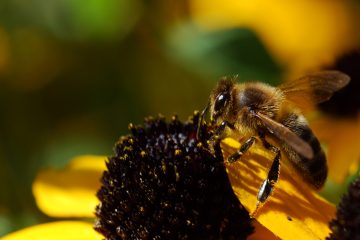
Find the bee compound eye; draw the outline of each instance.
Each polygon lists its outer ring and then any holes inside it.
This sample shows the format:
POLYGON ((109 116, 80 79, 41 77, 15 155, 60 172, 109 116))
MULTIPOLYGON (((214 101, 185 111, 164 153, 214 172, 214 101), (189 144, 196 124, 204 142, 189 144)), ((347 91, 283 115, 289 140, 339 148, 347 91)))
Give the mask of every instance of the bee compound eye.
POLYGON ((221 110, 223 108, 224 108, 227 102, 228 98, 226 94, 222 94, 222 93, 218 95, 215 101, 214 111, 215 110, 217 112, 221 110))

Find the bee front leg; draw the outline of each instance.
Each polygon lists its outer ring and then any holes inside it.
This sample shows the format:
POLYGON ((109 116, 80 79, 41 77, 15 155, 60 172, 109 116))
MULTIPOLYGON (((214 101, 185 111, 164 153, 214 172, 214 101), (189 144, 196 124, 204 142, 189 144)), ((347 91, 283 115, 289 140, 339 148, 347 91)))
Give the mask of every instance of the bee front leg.
POLYGON ((222 139, 217 139, 219 140, 216 140, 213 146, 214 155, 217 160, 218 158, 219 164, 220 162, 222 166, 224 162, 223 157, 223 156, 220 144, 221 140, 222 139))
POLYGON ((209 103, 208 103, 201 113, 199 117, 197 126, 196 139, 200 140, 199 139, 201 138, 200 133, 201 135, 201 127, 203 123, 205 116, 207 113, 209 109, 209 103))
POLYGON ((241 146, 239 150, 238 150, 233 154, 229 156, 228 161, 231 163, 236 161, 239 160, 242 155, 252 146, 255 141, 256 138, 253 136, 251 137, 245 141, 245 143, 241 146))
POLYGON ((226 128, 227 127, 229 127, 231 129, 235 129, 234 125, 233 124, 228 122, 229 121, 223 121, 216 129, 214 132, 213 136, 210 139, 211 142, 215 142, 220 140, 223 139, 223 135, 226 128))
POLYGON ((231 123, 227 121, 223 121, 217 128, 215 131, 214 136, 220 137, 220 139, 223 134, 226 128, 227 127, 228 127, 233 130, 235 129, 234 124, 231 123))
POLYGON ((208 144, 213 148, 210 148, 210 150, 215 156, 216 154, 216 149, 213 147, 217 145, 220 146, 221 139, 222 140, 224 137, 224 132, 227 126, 228 127, 234 130, 234 126, 233 124, 226 121, 223 121, 215 130, 213 134, 209 140, 207 141, 211 144, 208 144))

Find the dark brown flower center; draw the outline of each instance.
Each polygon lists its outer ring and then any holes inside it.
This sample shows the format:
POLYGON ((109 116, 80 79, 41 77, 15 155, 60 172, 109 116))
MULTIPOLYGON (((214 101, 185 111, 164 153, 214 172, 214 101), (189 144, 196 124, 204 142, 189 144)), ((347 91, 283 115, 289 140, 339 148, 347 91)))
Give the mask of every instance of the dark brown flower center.
POLYGON ((131 135, 121 138, 115 147, 115 155, 108 159, 107 168, 102 177, 102 186, 97 195, 101 202, 96 211, 97 221, 94 228, 103 234, 107 239, 244 239, 253 231, 248 213, 240 204, 232 190, 222 161, 222 156, 213 156, 206 147, 206 141, 210 138, 207 124, 202 126, 201 142, 196 139, 196 131, 199 115, 195 114, 188 122, 182 123, 175 117, 168 123, 162 117, 146 119, 143 126, 130 126, 131 135))

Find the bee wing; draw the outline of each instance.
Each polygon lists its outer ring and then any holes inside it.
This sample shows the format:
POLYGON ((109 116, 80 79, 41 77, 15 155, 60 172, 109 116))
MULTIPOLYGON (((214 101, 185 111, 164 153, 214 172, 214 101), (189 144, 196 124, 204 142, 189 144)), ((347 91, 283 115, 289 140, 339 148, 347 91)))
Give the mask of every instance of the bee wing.
POLYGON ((315 103, 320 103, 328 100, 333 94, 335 92, 344 87, 348 84, 350 80, 350 76, 338 71, 330 70, 328 71, 322 71, 307 75, 303 77, 296 80, 287 82, 279 86, 279 87, 283 92, 287 100, 290 100, 300 105, 305 107, 315 103))
POLYGON ((264 115, 260 113, 255 113, 255 114, 261 121, 265 126, 275 137, 289 145, 294 150, 299 154, 307 158, 308 159, 312 159, 313 157, 313 151, 309 144, 302 139, 297 135, 285 126, 264 115))

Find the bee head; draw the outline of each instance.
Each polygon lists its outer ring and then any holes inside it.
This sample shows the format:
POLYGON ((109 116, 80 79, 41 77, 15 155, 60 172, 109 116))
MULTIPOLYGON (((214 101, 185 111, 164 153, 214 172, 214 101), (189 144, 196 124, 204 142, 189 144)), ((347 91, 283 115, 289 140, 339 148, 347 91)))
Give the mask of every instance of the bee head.
POLYGON ((234 84, 234 82, 228 78, 222 78, 218 83, 216 87, 213 91, 211 95, 210 102, 210 117, 212 122, 215 123, 224 118, 225 116, 228 112, 231 104, 232 98, 232 92, 234 84))

